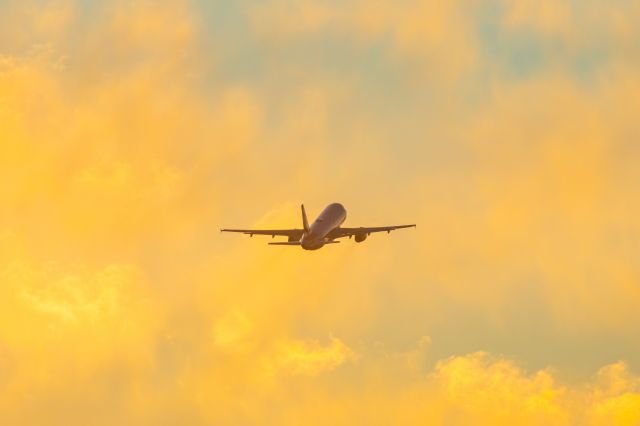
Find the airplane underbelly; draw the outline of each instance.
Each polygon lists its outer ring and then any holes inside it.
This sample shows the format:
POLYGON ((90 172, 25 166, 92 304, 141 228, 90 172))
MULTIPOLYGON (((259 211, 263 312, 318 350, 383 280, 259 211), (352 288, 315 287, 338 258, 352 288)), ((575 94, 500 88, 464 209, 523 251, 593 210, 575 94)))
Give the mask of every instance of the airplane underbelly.
POLYGON ((335 224, 331 223, 323 222, 314 227, 312 227, 312 233, 314 237, 314 239, 319 240, 320 240, 324 239, 329 232, 335 227, 335 224))

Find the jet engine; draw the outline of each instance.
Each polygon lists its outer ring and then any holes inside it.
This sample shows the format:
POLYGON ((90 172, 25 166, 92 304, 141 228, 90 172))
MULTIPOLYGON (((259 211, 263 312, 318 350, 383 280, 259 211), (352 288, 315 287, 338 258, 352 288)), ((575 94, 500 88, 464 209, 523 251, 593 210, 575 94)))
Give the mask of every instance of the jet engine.
POLYGON ((367 237, 367 234, 356 234, 354 240, 358 243, 365 241, 367 237))

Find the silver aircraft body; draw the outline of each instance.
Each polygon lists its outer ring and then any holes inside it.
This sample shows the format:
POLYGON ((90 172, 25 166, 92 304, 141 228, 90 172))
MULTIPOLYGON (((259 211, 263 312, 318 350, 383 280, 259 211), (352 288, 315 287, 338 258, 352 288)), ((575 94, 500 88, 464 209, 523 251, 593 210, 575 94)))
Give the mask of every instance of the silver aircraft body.
POLYGON ((282 236, 287 237, 289 241, 275 242, 268 243, 272 245, 299 246, 306 250, 316 250, 321 248, 326 244, 340 243, 336 239, 347 237, 354 237, 355 241, 359 243, 364 241, 371 233, 380 232, 390 232, 397 229, 415 227, 416 224, 375 227, 346 228, 341 226, 346 219, 347 211, 340 203, 331 203, 324 209, 313 223, 309 226, 304 206, 301 205, 303 229, 280 229, 262 230, 240 229, 221 229, 222 232, 235 232, 251 235, 259 235, 282 236))

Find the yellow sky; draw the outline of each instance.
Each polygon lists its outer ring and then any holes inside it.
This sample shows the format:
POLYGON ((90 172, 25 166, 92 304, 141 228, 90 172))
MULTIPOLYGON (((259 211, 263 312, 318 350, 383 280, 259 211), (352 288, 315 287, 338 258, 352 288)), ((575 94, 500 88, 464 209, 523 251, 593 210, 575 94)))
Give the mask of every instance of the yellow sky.
POLYGON ((0 425, 161 424, 485 424, 640 425, 640 260, 640 146, 636 140, 640 132, 640 6, 628 1, 360 1, 294 0, 86 2, 68 0, 0 1, 0 425), (352 227, 417 222, 418 228, 373 237, 361 245, 348 241, 313 252, 265 245, 270 240, 218 234, 221 227, 300 227, 299 204, 304 202, 311 217, 334 200, 345 204, 352 227))

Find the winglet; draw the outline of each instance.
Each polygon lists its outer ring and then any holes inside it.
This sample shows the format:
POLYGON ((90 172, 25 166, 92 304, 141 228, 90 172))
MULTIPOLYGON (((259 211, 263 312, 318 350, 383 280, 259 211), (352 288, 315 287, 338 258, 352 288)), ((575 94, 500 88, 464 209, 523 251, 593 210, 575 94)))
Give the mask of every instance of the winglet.
POLYGON ((303 228, 306 234, 307 233, 309 232, 309 226, 306 214, 305 209, 303 204, 301 204, 301 209, 303 225, 303 228))

